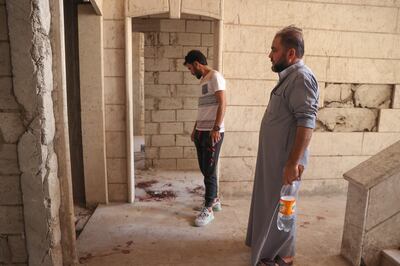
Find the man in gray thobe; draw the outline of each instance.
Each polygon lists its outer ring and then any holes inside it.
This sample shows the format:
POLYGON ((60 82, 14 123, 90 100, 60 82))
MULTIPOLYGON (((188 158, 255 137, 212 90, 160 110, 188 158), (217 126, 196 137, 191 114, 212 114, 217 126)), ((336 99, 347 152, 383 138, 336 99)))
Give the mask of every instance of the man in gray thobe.
POLYGON ((271 93, 267 109, 262 120, 259 137, 259 144, 251 206, 247 231, 246 244, 251 247, 251 265, 292 265, 295 252, 295 225, 290 232, 278 231, 277 226, 277 218, 279 210, 280 191, 282 186, 300 178, 308 160, 308 147, 315 123, 318 106, 318 85, 315 77, 311 70, 303 63, 304 45, 302 30, 293 26, 288 26, 277 33, 273 41, 269 57, 272 63, 272 70, 279 74, 279 81, 271 93))

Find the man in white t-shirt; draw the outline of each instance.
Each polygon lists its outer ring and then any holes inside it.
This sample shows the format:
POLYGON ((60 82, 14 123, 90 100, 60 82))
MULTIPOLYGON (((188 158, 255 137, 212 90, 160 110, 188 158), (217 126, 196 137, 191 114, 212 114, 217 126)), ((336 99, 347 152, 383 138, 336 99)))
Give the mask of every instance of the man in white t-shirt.
POLYGON ((214 218, 213 211, 217 211, 221 210, 221 204, 218 198, 217 166, 219 154, 224 135, 224 116, 226 107, 225 86, 225 81, 222 75, 208 66, 206 58, 199 50, 192 50, 186 55, 184 64, 194 76, 201 80, 200 85, 201 95, 199 98, 197 119, 191 135, 191 140, 195 143, 198 159, 200 169, 204 177, 205 191, 205 202, 195 220, 195 226, 203 226, 211 222, 214 218))

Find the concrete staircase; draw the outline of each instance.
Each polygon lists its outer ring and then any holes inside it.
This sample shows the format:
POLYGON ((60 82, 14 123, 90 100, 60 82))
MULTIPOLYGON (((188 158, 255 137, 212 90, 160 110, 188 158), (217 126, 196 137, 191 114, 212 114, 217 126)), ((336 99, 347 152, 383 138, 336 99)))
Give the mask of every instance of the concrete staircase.
POLYGON ((383 250, 382 255, 381 262, 380 266, 400 266, 400 250, 390 249, 386 250, 383 250))

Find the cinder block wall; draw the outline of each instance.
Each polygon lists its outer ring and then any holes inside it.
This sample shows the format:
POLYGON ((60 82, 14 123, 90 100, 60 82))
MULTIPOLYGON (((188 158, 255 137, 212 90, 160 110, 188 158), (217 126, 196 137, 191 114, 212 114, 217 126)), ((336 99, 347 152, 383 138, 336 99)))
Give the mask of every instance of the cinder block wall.
POLYGON ((18 164, 17 149, 17 143, 20 136, 25 130, 21 118, 19 105, 17 103, 13 91, 11 68, 10 51, 5 2, 0 0, 0 196, 0 264, 22 263, 27 263, 27 258, 25 240, 25 235, 23 213, 22 196, 20 184, 20 172, 18 164))
POLYGON ((189 139, 193 128, 197 113, 197 104, 199 93, 199 82, 183 65, 185 55, 192 49, 200 49, 206 56, 211 67, 213 63, 213 21, 204 17, 184 15, 178 20, 167 19, 168 17, 159 16, 133 20, 133 30, 143 32, 145 37, 144 55, 145 71, 145 83, 144 87, 145 103, 145 140, 146 150, 145 154, 147 167, 152 167, 164 169, 198 169, 197 157, 194 145, 189 139))
POLYGON ((304 176, 302 191, 325 193, 345 191, 348 184, 341 178, 343 173, 382 149, 400 139, 400 110, 398 104, 400 76, 400 52, 396 47, 400 41, 399 3, 391 1, 367 1, 349 0, 336 4, 326 0, 304 1, 251 0, 247 1, 232 0, 225 1, 224 19, 223 72, 228 81, 228 108, 226 120, 227 132, 221 160, 221 191, 226 194, 251 191, 254 174, 260 121, 266 108, 270 92, 276 82, 277 77, 270 69, 270 61, 267 56, 275 32, 287 25, 294 24, 303 28, 305 36, 306 64, 312 68, 318 79, 321 94, 318 126, 312 140, 310 164, 304 176))

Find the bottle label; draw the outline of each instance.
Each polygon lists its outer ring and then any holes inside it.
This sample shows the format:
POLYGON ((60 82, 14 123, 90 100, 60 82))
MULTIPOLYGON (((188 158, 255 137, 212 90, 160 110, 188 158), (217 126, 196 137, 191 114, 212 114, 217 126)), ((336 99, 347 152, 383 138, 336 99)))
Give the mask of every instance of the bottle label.
POLYGON ((296 201, 295 197, 291 196, 283 196, 285 197, 281 197, 280 202, 279 210, 281 214, 287 216, 291 215, 295 213, 296 201))

